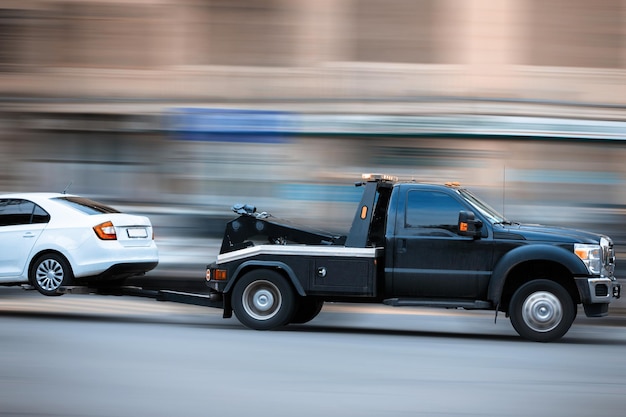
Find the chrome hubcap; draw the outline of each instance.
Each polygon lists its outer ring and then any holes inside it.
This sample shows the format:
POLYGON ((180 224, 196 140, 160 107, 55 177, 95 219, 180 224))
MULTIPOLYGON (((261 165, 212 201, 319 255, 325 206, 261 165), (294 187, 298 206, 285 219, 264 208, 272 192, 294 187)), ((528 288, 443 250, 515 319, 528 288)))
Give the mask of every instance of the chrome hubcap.
POLYGON ((60 287, 64 277, 64 271, 62 265, 57 261, 53 259, 46 259, 38 265, 35 276, 38 285, 43 289, 47 291, 54 291, 60 287))
POLYGON ((256 281, 248 285, 244 291, 242 297, 242 302, 244 309, 249 316, 257 320, 267 320, 275 316, 281 308, 282 302, 282 298, 279 290, 276 285, 268 281, 263 280, 256 281))
POLYGON ((529 295, 524 302, 522 308, 522 316, 525 323, 533 330, 537 332, 547 332, 556 328, 563 318, 563 310, 560 300, 553 294, 546 291, 539 291, 529 295))
POLYGON ((271 292, 266 290, 262 290, 254 294, 252 302, 253 302, 254 306, 258 311, 262 311, 264 312, 270 309, 274 302, 274 298, 271 292))

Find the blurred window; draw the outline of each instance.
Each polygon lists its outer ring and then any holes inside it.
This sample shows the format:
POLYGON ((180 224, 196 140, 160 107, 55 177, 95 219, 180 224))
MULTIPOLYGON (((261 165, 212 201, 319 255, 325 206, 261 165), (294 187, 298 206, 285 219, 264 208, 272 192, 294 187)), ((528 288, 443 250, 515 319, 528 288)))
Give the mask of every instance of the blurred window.
POLYGON ((60 197, 55 199, 55 200, 84 213, 90 215, 94 215, 108 213, 120 213, 119 211, 113 208, 92 200, 86 198, 78 197, 60 197))
POLYGON ((207 56, 196 58, 202 60, 199 64, 247 66, 288 66, 293 64, 295 56, 295 27, 297 23, 288 6, 291 2, 278 0, 210 0, 206 9, 208 22, 204 22, 208 31, 207 35, 208 41, 202 43, 206 46, 207 56))
POLYGON ((465 209, 461 203, 448 194, 434 191, 415 191, 408 191, 405 219, 405 228, 416 229, 418 235, 433 236, 456 236, 458 232, 458 220, 459 212, 465 209))
POLYGON ((161 48, 170 27, 165 18, 166 13, 156 5, 149 2, 145 4, 112 4, 92 2, 62 2, 57 10, 58 52, 60 65, 67 66, 109 68, 145 68, 154 67, 163 53, 161 48))
POLYGON ((541 66, 593 67, 598 68, 620 68, 623 53, 622 47, 623 39, 623 8, 625 3, 621 0, 529 0, 529 7, 529 64, 541 66))
POLYGON ((21 225, 35 223, 47 223, 51 217, 42 208, 30 201, 21 199, 0 199, 0 226, 4 226, 21 225))
POLYGON ((19 55, 20 47, 19 43, 23 38, 22 33, 24 29, 23 25, 25 21, 24 16, 25 11, 21 10, 0 8, 0 72, 15 71, 20 63, 19 55))
POLYGON ((446 20, 438 17, 437 0, 356 0, 354 4, 353 41, 353 60, 369 62, 433 63, 438 62, 438 42, 444 41, 446 20))
MULTIPOLYGON (((464 148, 462 143, 458 143, 457 147, 447 147, 407 146, 381 145, 377 145, 373 146, 373 150, 366 155, 370 165, 381 165, 413 167, 418 166, 422 167, 463 166, 475 166, 476 162, 492 156, 488 151, 477 149, 470 149, 464 148)), ((448 145, 452 142, 447 142, 448 145)))

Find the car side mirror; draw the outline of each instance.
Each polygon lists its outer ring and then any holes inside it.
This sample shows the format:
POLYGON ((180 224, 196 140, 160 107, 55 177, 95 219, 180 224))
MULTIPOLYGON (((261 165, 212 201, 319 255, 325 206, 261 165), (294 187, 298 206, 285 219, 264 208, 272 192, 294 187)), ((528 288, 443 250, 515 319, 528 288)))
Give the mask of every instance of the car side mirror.
POLYGON ((483 225, 482 221, 475 219, 474 213, 470 211, 460 211, 458 219, 458 231, 459 235, 464 236, 470 236, 476 238, 481 237, 481 229, 483 225))

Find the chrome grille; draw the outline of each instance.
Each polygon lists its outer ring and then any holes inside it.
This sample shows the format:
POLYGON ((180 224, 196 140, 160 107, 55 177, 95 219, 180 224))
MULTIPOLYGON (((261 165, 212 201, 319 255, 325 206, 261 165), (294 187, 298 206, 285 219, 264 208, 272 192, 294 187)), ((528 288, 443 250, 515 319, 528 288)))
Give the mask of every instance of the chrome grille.
POLYGON ((613 276, 615 265, 615 255, 614 246, 612 240, 603 236, 600 241, 602 256, 602 261, 604 268, 608 274, 608 276, 613 276))

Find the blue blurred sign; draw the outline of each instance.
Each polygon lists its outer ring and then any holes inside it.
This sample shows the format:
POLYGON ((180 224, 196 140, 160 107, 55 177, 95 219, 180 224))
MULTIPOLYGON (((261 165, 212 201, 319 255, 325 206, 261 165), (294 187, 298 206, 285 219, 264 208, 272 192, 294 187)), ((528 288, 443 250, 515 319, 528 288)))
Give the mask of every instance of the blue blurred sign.
POLYGON ((229 109, 183 108, 173 109, 168 118, 168 129, 173 135, 174 139, 196 141, 242 142, 253 143, 287 143, 287 137, 294 132, 295 115, 289 112, 229 109))
POLYGON ((588 120, 515 116, 458 115, 425 116, 403 115, 338 114, 313 114, 270 111, 227 109, 180 108, 174 110, 170 115, 169 122, 166 128, 173 133, 175 138, 182 140, 239 142, 284 143, 293 135, 321 136, 342 136, 349 135, 372 136, 397 136, 410 137, 439 135, 457 137, 505 137, 535 139, 598 140, 612 141, 617 140, 626 140, 626 122, 620 121, 588 120))

